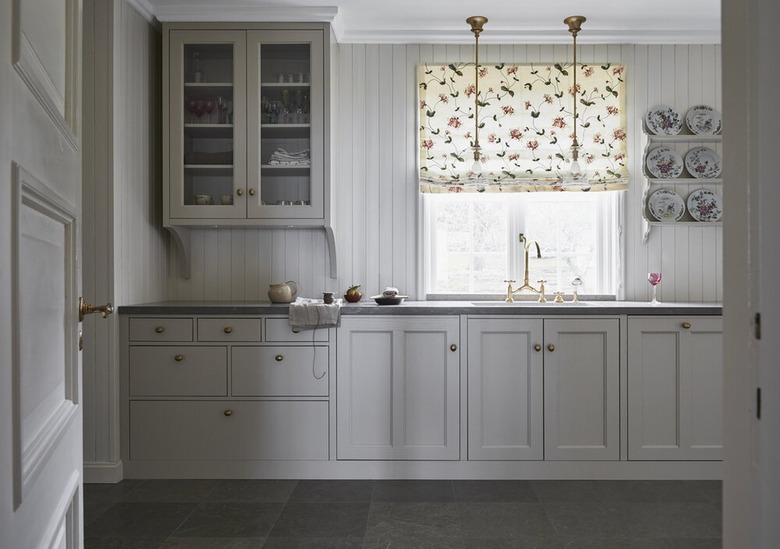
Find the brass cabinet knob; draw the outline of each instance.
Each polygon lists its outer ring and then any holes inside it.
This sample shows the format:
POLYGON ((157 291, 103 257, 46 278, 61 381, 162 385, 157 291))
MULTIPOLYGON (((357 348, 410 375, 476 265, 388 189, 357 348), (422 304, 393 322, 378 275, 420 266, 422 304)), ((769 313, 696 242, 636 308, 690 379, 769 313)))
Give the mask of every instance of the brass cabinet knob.
POLYGON ((228 326, 229 327, 225 327, 223 330, 225 334, 229 334, 232 333, 233 330, 232 327, 228 326))
POLYGON ((250 188, 248 191, 248 194, 251 196, 255 196, 256 192, 254 188, 250 188))
POLYGON ((227 409, 225 410, 224 410, 223 414, 228 417, 232 416, 233 412, 231 409, 227 409))
POLYGON ((282 360, 284 359, 283 355, 279 354, 275 356, 275 360, 278 362, 284 361, 282 360))
POLYGON ((158 326, 153 330, 158 334, 164 333, 165 329, 163 326, 158 326))
POLYGON ((453 344, 450 345, 450 350, 453 352, 457 351, 457 345, 453 343, 453 344))
POLYGON ((686 330, 692 328, 691 323, 688 322, 684 322, 680 325, 686 330))
POLYGON ((180 362, 184 360, 184 355, 179 354, 174 357, 175 361, 180 362))
POLYGON ((243 193, 243 189, 240 188, 236 190, 237 197, 238 196, 243 196, 244 192, 243 193))
POLYGON ((551 352, 555 351, 555 345, 553 344, 548 344, 547 349, 551 352))
POLYGON ((533 347, 536 352, 540 352, 542 348, 541 344, 536 343, 533 347))

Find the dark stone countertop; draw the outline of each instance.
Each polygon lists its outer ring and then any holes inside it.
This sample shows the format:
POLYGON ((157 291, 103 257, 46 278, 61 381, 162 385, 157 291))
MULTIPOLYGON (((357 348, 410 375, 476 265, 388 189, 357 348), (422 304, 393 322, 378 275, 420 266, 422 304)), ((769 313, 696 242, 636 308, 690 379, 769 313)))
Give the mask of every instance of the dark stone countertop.
MULTIPOLYGON (((535 316, 570 315, 722 315, 722 303, 662 303, 654 307, 646 302, 618 301, 587 301, 576 304, 569 303, 557 304, 550 302, 541 304, 531 300, 509 304, 499 301, 408 301, 398 305, 378 305, 368 299, 356 304, 345 303, 341 310, 342 315, 531 315, 535 316)), ((260 301, 239 302, 235 301, 165 301, 144 304, 124 305, 118 307, 118 313, 124 315, 286 315, 288 311, 288 304, 276 304, 260 301)))

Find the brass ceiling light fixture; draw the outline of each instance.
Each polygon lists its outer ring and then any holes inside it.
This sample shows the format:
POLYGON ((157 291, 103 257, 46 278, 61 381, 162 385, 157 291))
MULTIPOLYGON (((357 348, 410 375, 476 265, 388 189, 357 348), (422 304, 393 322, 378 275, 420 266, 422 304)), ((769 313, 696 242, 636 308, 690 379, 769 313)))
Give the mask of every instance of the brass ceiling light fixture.
POLYGON ((577 36, 581 29, 582 24, 586 21, 586 17, 579 15, 574 15, 563 19, 566 25, 573 38, 573 63, 572 67, 573 73, 573 139, 571 149, 572 160, 568 172, 563 176, 565 186, 590 187, 585 171, 581 167, 579 161, 579 154, 580 146, 577 136, 577 126, 578 122, 577 109, 578 99, 577 76, 577 36))
POLYGON ((479 143, 479 41, 479 37, 483 29, 484 24, 489 20, 483 16, 471 16, 465 21, 471 26, 471 30, 475 37, 475 108, 474 112, 475 124, 475 129, 474 140, 472 148, 474 161, 471 170, 472 173, 468 182, 469 185, 476 186, 478 191, 483 191, 488 182, 483 175, 483 170, 481 150, 479 143))

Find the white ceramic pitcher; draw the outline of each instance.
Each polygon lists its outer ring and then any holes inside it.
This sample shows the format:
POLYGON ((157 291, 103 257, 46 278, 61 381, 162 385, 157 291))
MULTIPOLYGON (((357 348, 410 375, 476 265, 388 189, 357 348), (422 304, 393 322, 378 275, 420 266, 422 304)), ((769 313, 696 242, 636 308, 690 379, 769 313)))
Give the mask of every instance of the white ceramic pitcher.
POLYGON ((289 303, 295 300, 297 296, 297 284, 293 281, 288 281, 286 282, 270 284, 268 294, 270 301, 274 303, 289 303))

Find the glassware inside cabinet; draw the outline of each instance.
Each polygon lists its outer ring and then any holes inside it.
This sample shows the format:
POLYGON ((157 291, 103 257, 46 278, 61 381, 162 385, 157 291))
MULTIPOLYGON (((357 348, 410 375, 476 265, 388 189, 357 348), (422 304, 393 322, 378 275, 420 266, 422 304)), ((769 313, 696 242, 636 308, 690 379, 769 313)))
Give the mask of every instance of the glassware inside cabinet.
POLYGON ((269 43, 259 45, 260 96, 255 99, 259 102, 260 124, 259 157, 260 167, 260 206, 307 206, 311 204, 312 186, 311 167, 312 160, 311 151, 311 43, 269 43))
POLYGON ((200 44, 186 43, 183 49, 183 91, 182 95, 183 145, 183 205, 208 206, 229 206, 233 204, 234 182, 234 43, 214 43, 200 44))

